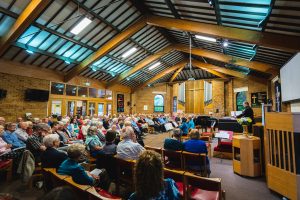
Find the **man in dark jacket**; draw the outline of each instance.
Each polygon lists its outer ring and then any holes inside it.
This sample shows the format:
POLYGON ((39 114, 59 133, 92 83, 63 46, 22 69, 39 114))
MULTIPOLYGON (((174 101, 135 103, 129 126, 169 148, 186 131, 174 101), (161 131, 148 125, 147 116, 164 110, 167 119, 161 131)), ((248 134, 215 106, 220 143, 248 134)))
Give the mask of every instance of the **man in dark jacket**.
POLYGON ((256 123, 254 121, 254 115, 253 110, 250 106, 248 102, 244 102, 243 105, 245 109, 243 110, 242 114, 238 115, 237 118, 247 117, 251 118, 252 122, 248 127, 249 132, 252 133, 252 124, 256 123))

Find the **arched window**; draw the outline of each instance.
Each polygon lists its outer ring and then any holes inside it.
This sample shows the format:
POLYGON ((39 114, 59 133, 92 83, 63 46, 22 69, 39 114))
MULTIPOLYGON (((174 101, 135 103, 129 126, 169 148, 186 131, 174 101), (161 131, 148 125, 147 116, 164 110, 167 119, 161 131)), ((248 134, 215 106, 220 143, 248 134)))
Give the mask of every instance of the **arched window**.
POLYGON ((154 97, 154 112, 164 112, 164 99, 163 95, 159 95, 161 94, 157 95, 154 97))
POLYGON ((244 103, 247 99, 247 92, 245 91, 241 91, 243 92, 237 92, 236 97, 236 110, 238 111, 242 111, 244 109, 243 105, 243 101, 244 103))

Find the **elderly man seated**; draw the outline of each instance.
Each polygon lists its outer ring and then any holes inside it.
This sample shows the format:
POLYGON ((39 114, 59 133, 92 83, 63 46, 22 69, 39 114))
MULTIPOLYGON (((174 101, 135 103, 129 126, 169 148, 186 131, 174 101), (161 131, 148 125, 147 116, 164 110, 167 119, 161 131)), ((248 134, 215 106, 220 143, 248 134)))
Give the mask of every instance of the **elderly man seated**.
POLYGON ((43 139, 43 143, 46 148, 46 149, 41 155, 42 168, 55 168, 57 169, 61 164, 61 163, 67 159, 67 153, 62 151, 57 150, 60 144, 59 136, 56 134, 47 134, 43 139))
POLYGON ((19 139, 24 142, 26 142, 29 136, 27 133, 28 123, 26 122, 21 121, 20 123, 19 121, 19 125, 15 132, 18 138, 19 139))
POLYGON ((37 126, 37 131, 27 139, 27 141, 26 145, 27 149, 31 151, 31 152, 34 156, 36 161, 39 162, 41 158, 41 153, 45 151, 46 150, 46 146, 43 143, 43 138, 50 133, 51 133, 51 129, 49 125, 44 123, 39 123, 37 126))
MULTIPOLYGON (((200 134, 198 130, 196 129, 192 129, 189 134, 190 134, 190 140, 187 141, 183 143, 183 150, 188 152, 195 153, 202 153, 206 154, 207 171, 209 176, 210 172, 210 167, 209 160, 207 156, 208 153, 206 144, 204 141, 200 140, 200 134)), ((196 161, 188 163, 189 167, 194 170, 203 170, 202 166, 199 166, 199 161, 196 161)))
POLYGON ((141 152, 145 150, 140 144, 136 142, 136 136, 132 127, 126 126, 128 127, 123 128, 121 132, 121 137, 122 139, 121 143, 120 141, 117 147, 117 157, 124 159, 133 160, 137 160, 141 152))
POLYGON ((13 149, 15 148, 19 148, 27 146, 26 145, 26 144, 20 140, 18 138, 15 132, 16 128, 16 124, 14 123, 9 122, 8 124, 7 122, 5 129, 6 129, 2 137, 5 142, 9 144, 11 144, 13 149))

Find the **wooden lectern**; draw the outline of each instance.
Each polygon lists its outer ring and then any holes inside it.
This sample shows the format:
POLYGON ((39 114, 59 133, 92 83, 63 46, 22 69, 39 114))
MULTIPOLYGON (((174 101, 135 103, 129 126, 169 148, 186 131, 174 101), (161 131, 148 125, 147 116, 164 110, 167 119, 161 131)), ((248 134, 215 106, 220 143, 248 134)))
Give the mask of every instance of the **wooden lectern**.
POLYGON ((248 137, 244 135, 235 135, 237 136, 233 136, 233 168, 234 172, 244 176, 255 177, 260 176, 261 174, 261 166, 260 145, 260 138, 254 136, 248 137))
POLYGON ((274 113, 270 112, 265 114, 265 124, 264 139, 265 147, 266 169, 266 174, 268 187, 272 190, 292 200, 300 199, 300 130, 300 113, 274 113))

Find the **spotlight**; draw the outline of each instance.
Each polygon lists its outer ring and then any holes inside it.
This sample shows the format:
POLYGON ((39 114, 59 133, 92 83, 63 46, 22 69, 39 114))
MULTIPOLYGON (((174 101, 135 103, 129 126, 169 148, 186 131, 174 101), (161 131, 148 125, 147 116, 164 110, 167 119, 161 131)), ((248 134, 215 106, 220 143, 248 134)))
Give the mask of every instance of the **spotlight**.
POLYGON ((222 44, 224 48, 225 46, 225 48, 228 47, 229 44, 227 40, 224 40, 222 44))
POLYGON ((92 66, 92 71, 96 72, 97 71, 97 67, 96 66, 92 66))
POLYGON ((128 81, 131 79, 129 77, 125 79, 128 81))

